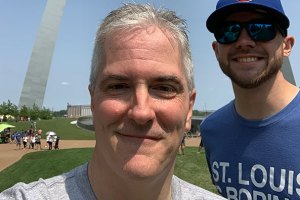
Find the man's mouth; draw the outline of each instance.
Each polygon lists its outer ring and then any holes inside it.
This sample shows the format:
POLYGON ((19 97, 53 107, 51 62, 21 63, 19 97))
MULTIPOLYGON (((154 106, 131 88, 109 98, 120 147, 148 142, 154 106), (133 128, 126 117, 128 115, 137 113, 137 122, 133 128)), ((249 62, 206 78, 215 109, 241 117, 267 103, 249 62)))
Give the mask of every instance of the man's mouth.
POLYGON ((144 134, 146 135, 140 134, 128 134, 117 132, 116 133, 122 136, 132 138, 139 139, 143 139, 156 140, 160 140, 162 137, 161 136, 149 135, 144 134))

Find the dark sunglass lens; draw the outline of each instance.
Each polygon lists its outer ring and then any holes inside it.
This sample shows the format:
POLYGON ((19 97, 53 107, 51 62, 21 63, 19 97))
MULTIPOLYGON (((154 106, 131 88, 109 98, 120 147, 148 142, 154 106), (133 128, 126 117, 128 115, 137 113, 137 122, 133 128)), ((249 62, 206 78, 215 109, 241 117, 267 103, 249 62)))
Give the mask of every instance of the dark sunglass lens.
POLYGON ((248 32, 251 38, 255 41, 269 41, 273 39, 276 35, 276 30, 273 24, 259 23, 255 23, 253 24, 248 24, 248 32))
POLYGON ((229 44, 235 42, 238 38, 240 34, 241 30, 241 26, 238 24, 229 24, 221 27, 214 33, 216 40, 220 43, 225 44, 229 44))

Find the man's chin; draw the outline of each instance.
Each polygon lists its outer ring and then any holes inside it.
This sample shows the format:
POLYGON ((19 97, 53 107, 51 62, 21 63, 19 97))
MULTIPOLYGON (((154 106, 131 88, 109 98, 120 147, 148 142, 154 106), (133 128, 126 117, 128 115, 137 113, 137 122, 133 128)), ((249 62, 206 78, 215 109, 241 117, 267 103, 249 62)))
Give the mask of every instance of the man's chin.
POLYGON ((130 179, 137 180, 144 180, 148 178, 155 177, 161 172, 162 168, 162 164, 152 158, 146 157, 148 156, 139 155, 133 157, 125 163, 123 167, 123 171, 130 179))

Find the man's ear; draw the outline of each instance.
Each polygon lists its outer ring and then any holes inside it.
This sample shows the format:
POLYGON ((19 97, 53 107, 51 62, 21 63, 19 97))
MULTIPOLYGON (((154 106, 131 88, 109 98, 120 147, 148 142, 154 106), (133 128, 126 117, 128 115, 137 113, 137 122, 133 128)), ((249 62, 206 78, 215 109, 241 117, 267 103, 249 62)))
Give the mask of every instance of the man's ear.
POLYGON ((288 36, 284 38, 283 47, 283 55, 286 57, 288 57, 290 54, 292 50, 292 48, 294 44, 295 40, 293 36, 288 36))
POLYGON ((88 88, 90 95, 90 102, 91 100, 90 105, 91 103, 90 107, 91 105, 91 110, 93 113, 94 107, 94 99, 93 101, 95 87, 90 84, 88 87, 88 88))
POLYGON ((189 101, 189 108, 186 119, 185 131, 187 132, 190 131, 192 122, 193 107, 195 102, 196 96, 196 91, 194 88, 193 90, 190 94, 189 101))
POLYGON ((213 41, 215 42, 212 42, 212 47, 215 53, 216 58, 218 59, 219 55, 219 48, 218 50, 219 45, 217 41, 213 41))

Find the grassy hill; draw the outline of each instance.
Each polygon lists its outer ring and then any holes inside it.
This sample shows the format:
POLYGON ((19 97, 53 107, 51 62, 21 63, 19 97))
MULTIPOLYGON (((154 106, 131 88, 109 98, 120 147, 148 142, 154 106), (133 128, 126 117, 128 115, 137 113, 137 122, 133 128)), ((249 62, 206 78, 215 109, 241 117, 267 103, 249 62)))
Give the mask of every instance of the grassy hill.
MULTIPOLYGON (((40 120, 36 121, 36 129, 40 128, 44 131, 42 135, 45 140, 45 133, 49 131, 53 131, 59 135, 61 139, 66 140, 94 140, 95 136, 94 132, 78 128, 76 125, 70 123, 75 120, 77 119, 61 118, 55 118, 57 119, 47 120, 40 120)), ((16 127, 12 129, 13 131, 17 130, 19 131, 23 130, 27 130, 30 128, 31 124, 30 122, 8 122, 16 127)))

